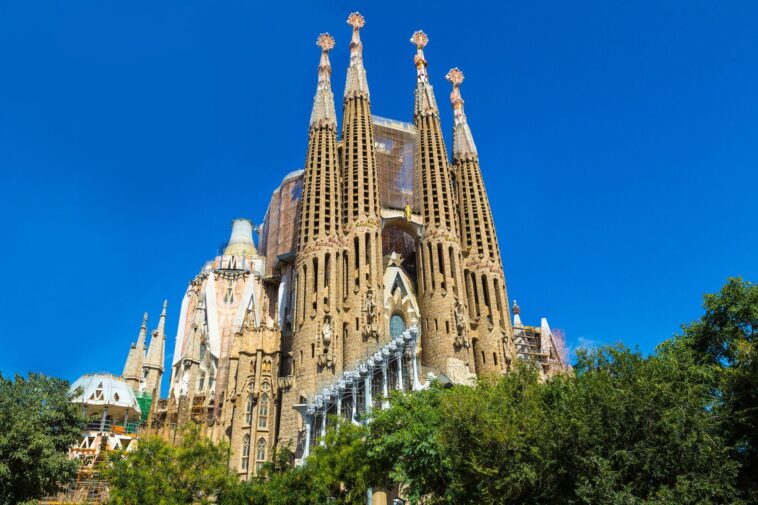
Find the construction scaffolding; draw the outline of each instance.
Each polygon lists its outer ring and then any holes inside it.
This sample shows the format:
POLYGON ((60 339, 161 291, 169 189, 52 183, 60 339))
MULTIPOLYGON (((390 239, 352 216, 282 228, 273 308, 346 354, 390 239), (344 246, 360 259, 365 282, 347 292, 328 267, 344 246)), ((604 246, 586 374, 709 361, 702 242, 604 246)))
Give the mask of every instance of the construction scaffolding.
POLYGON ((549 377, 562 372, 572 369, 568 361, 567 349, 564 332, 560 330, 551 330, 544 320, 541 327, 519 325, 514 325, 513 330, 514 342, 518 359, 538 364, 544 377, 549 377))
POLYGON ((297 225, 299 205, 302 194, 303 171, 299 170, 290 173, 283 180, 279 187, 273 192, 260 233, 259 252, 266 257, 266 269, 265 276, 271 276, 280 259, 295 253, 297 235, 297 225))
POLYGON ((372 118, 379 190, 379 197, 380 203, 384 208, 404 209, 408 202, 414 210, 418 208, 417 202, 414 197, 414 168, 417 132, 415 126, 410 124, 373 115, 372 118))
POLYGON ((142 424, 146 423, 151 407, 153 398, 151 393, 143 392, 138 392, 134 394, 141 411, 141 422, 142 424))

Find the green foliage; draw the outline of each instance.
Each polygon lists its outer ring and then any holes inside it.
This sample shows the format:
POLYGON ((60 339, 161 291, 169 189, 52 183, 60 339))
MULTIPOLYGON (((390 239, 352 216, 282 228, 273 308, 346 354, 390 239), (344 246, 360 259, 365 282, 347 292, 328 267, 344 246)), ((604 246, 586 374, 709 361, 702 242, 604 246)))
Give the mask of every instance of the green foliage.
MULTIPOLYGON (((732 278, 719 294, 705 296, 705 315, 696 322, 684 327, 683 334, 661 344, 653 355, 644 356, 621 345, 580 352, 573 373, 542 381, 535 369, 523 363, 505 377, 481 379, 476 385, 445 389, 435 384, 425 391, 392 394, 390 409, 374 411, 366 428, 343 423, 327 431, 323 444, 316 444, 305 466, 293 467, 291 453, 281 449, 256 479, 234 486, 220 467, 210 478, 203 469, 226 458, 213 450, 186 449, 183 456, 155 440, 142 442, 143 461, 127 458, 114 468, 113 479, 137 480, 142 490, 125 487, 121 496, 141 496, 134 500, 114 503, 207 503, 206 498, 217 497, 218 504, 244 503, 252 505, 364 504, 367 489, 399 487, 412 504, 620 504, 758 504, 758 357, 754 333, 758 319, 758 286, 732 278), (192 480, 205 482, 194 493, 180 494, 193 488, 192 480)), ((194 447, 201 443, 195 435, 184 439, 194 447)))
POLYGON ((242 485, 242 490, 236 498, 238 503, 246 503, 252 505, 306 505, 326 503, 333 503, 337 505, 365 505, 367 490, 372 479, 371 474, 373 468, 370 463, 366 449, 366 428, 346 423, 340 423, 338 427, 329 429, 322 445, 318 444, 313 447, 307 465, 296 467, 290 466, 291 454, 287 451, 280 451, 274 457, 274 461, 264 466, 262 475, 242 485))
POLYGON ((719 293, 706 295, 704 305, 705 313, 698 321, 683 327, 685 341, 695 352, 701 362, 714 368, 717 374, 716 393, 721 401, 719 406, 724 432, 734 450, 734 456, 741 464, 740 485, 747 489, 751 499, 758 503, 758 306, 758 285, 732 277, 719 293))
POLYGON ((377 470, 376 475, 386 474, 391 481, 404 484, 406 493, 411 500, 417 501, 431 489, 445 489, 447 482, 445 476, 451 473, 451 462, 444 457, 439 431, 443 423, 441 407, 442 399, 446 391, 434 385, 431 389, 409 394, 393 392, 390 399, 391 408, 374 413, 370 427, 369 453, 377 470))
POLYGON ((377 466, 404 487, 411 503, 483 504, 606 503, 673 503, 710 503, 736 503, 737 497, 734 486, 737 465, 728 458, 728 448, 719 434, 719 420, 713 409, 713 371, 695 363, 691 351, 676 341, 661 347, 657 355, 646 358, 623 347, 607 348, 581 354, 574 377, 557 377, 543 384, 534 370, 524 365, 501 379, 485 379, 474 387, 437 388, 396 399, 390 409, 378 413, 370 427, 370 451, 377 466))
POLYGON ((79 464, 67 458, 68 447, 78 441, 85 422, 78 407, 70 402, 67 382, 39 374, 30 373, 26 379, 17 375, 14 380, 4 379, 0 373, 0 504, 15 504, 55 493, 60 485, 74 479, 79 464))
POLYGON ((175 446, 157 437, 142 438, 137 449, 127 453, 117 453, 112 456, 104 473, 111 483, 111 505, 139 505, 143 504, 170 505, 229 503, 228 498, 237 494, 239 483, 236 475, 232 473, 227 464, 228 450, 226 446, 215 444, 205 437, 201 436, 197 427, 191 424, 184 428, 180 442, 175 446))
POLYGON ((754 333, 758 319, 758 287, 732 278, 719 294, 706 296, 704 317, 684 329, 684 334, 661 344, 653 355, 645 356, 619 345, 580 353, 573 373, 542 381, 537 371, 524 363, 506 377, 481 379, 475 386, 444 389, 436 385, 425 391, 392 394, 390 409, 375 411, 366 429, 345 425, 328 432, 324 446, 316 446, 305 467, 292 468, 283 460, 269 467, 264 476, 246 485, 247 503, 295 504, 318 503, 363 503, 367 487, 387 488, 398 485, 410 503, 437 504, 697 504, 756 503, 758 386, 756 343, 754 333))

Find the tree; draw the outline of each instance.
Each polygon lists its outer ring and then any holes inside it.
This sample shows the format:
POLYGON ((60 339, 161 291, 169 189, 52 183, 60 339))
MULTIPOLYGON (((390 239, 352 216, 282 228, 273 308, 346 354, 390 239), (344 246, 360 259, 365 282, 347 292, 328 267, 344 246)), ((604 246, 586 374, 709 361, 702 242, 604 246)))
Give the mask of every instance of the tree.
POLYGON ((535 369, 523 364, 502 378, 481 380, 474 387, 458 386, 445 390, 433 386, 429 391, 394 397, 390 408, 374 414, 368 445, 377 473, 384 472, 405 489, 411 503, 443 504, 676 503, 740 503, 735 481, 739 465, 729 457, 729 446, 719 430, 720 421, 713 392, 714 370, 696 362, 694 353, 678 339, 662 345, 655 355, 646 357, 618 345, 580 354, 575 376, 559 376, 542 383, 535 369))
POLYGON ((717 395, 720 400, 719 408, 723 425, 723 433, 734 449, 734 458, 741 463, 740 483, 752 501, 758 502, 758 285, 736 278, 730 278, 719 293, 705 295, 704 301, 705 314, 697 321, 683 327, 684 341, 695 351, 700 362, 714 368, 717 374, 717 395))
POLYGON ((0 373, 0 501, 3 505, 19 503, 55 493, 61 485, 75 478, 79 463, 68 458, 67 451, 80 437, 85 421, 78 407, 70 402, 68 382, 39 374, 30 373, 26 379, 17 375, 14 380, 6 379, 0 373))
POLYGON ((549 423, 543 435, 548 436, 547 450, 552 459, 548 474, 556 475, 555 496, 571 495, 580 503, 738 503, 738 494, 735 486, 738 464, 729 458, 729 444, 719 431, 720 419, 714 408, 718 399, 713 394, 714 370, 696 362, 694 354, 678 338, 660 345, 655 354, 647 357, 620 346, 603 348, 589 353, 580 353, 574 379, 559 379, 546 384, 556 401, 545 405, 550 410, 549 423))
POLYGON ((139 505, 143 504, 170 505, 225 503, 229 496, 237 496, 239 481, 229 468, 227 462, 227 446, 215 444, 206 437, 202 436, 195 425, 190 424, 184 428, 180 443, 175 446, 158 437, 146 437, 141 439, 136 450, 126 453, 117 453, 112 456, 104 473, 111 486, 110 502, 114 505, 139 505))
POLYGON ((430 389, 412 393, 392 392, 390 399, 390 408, 373 413, 368 442, 368 448, 375 471, 375 475, 386 475, 391 482, 403 485, 406 496, 414 503, 418 503, 421 498, 426 495, 429 504, 433 504, 437 494, 443 493, 449 480, 447 476, 451 469, 450 461, 445 458, 443 442, 438 435, 443 422, 441 408, 442 401, 447 392, 434 382, 430 389))
POLYGON ((366 445, 366 428, 333 419, 334 423, 327 431, 322 443, 318 442, 314 447, 305 465, 297 467, 290 465, 291 453, 286 450, 279 450, 274 456, 274 461, 263 466, 261 475, 242 485, 242 490, 231 503, 245 503, 249 505, 310 505, 316 503, 333 503, 337 505, 364 505, 369 485, 372 480, 372 467, 369 461, 366 445))

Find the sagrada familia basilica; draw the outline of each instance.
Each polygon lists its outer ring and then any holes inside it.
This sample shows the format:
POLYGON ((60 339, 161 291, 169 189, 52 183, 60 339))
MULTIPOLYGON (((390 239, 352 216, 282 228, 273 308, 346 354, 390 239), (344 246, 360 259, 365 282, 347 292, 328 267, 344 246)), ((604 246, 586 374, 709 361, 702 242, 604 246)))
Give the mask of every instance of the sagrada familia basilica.
POLYGON ((288 173, 272 196, 262 225, 256 227, 247 219, 234 219, 229 244, 190 281, 181 304, 173 357, 165 364, 165 308, 146 352, 146 323, 130 351, 121 380, 129 384, 140 401, 146 430, 175 441, 188 421, 199 423, 208 437, 231 444, 230 465, 243 479, 255 474, 276 448, 288 446, 301 463, 335 417, 358 423, 368 421, 372 409, 386 408, 390 390, 422 390, 434 379, 446 384, 468 384, 477 376, 508 373, 517 360, 532 360, 546 377, 569 368, 561 332, 552 331, 544 318, 539 326, 523 325, 515 301, 511 310, 491 208, 483 182, 480 158, 465 114, 461 88, 465 75, 456 67, 445 75, 452 86, 450 100, 454 114, 452 157, 448 157, 438 107, 424 53, 428 38, 421 30, 412 35, 416 73, 413 124, 374 116, 360 35, 365 19, 356 12, 347 18, 352 31, 340 127, 337 119, 329 54, 335 43, 329 33, 318 36, 320 58, 303 170, 288 173), (162 374, 170 381, 168 398, 159 398, 162 374))

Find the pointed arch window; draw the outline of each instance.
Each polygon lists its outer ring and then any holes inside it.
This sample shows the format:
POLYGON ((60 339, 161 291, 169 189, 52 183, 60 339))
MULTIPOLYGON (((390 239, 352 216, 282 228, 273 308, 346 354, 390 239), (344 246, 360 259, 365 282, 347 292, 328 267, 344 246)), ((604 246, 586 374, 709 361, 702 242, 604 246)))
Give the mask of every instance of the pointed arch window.
POLYGON ((265 462, 266 458, 266 442, 264 438, 260 438, 257 444, 256 451, 256 471, 259 472, 265 462))
POLYGON ((269 403, 269 398, 267 394, 263 394, 260 399, 258 410, 258 429, 268 429, 269 403))
POLYGON ((103 388, 103 384, 104 383, 100 382, 97 387, 95 391, 91 396, 90 399, 93 400, 104 400, 103 388))
POLYGON ((201 370, 198 376, 196 391, 201 392, 203 391, 205 385, 206 373, 204 370, 201 370))
POLYGON ((247 471, 249 464, 250 440, 250 434, 246 434, 243 439, 241 461, 240 466, 242 471, 247 471))
POLYGON ((261 373, 265 375, 271 375, 272 371, 272 362, 270 358, 265 358, 262 364, 261 373))
POLYGON ((252 424, 252 418, 253 406, 254 402, 252 393, 247 396, 247 400, 245 410, 245 424, 248 425, 252 424))
POLYGON ((391 316, 389 325, 390 327, 390 334, 393 339, 396 338, 404 332, 406 328, 406 324, 404 318, 398 313, 396 313, 391 316))

